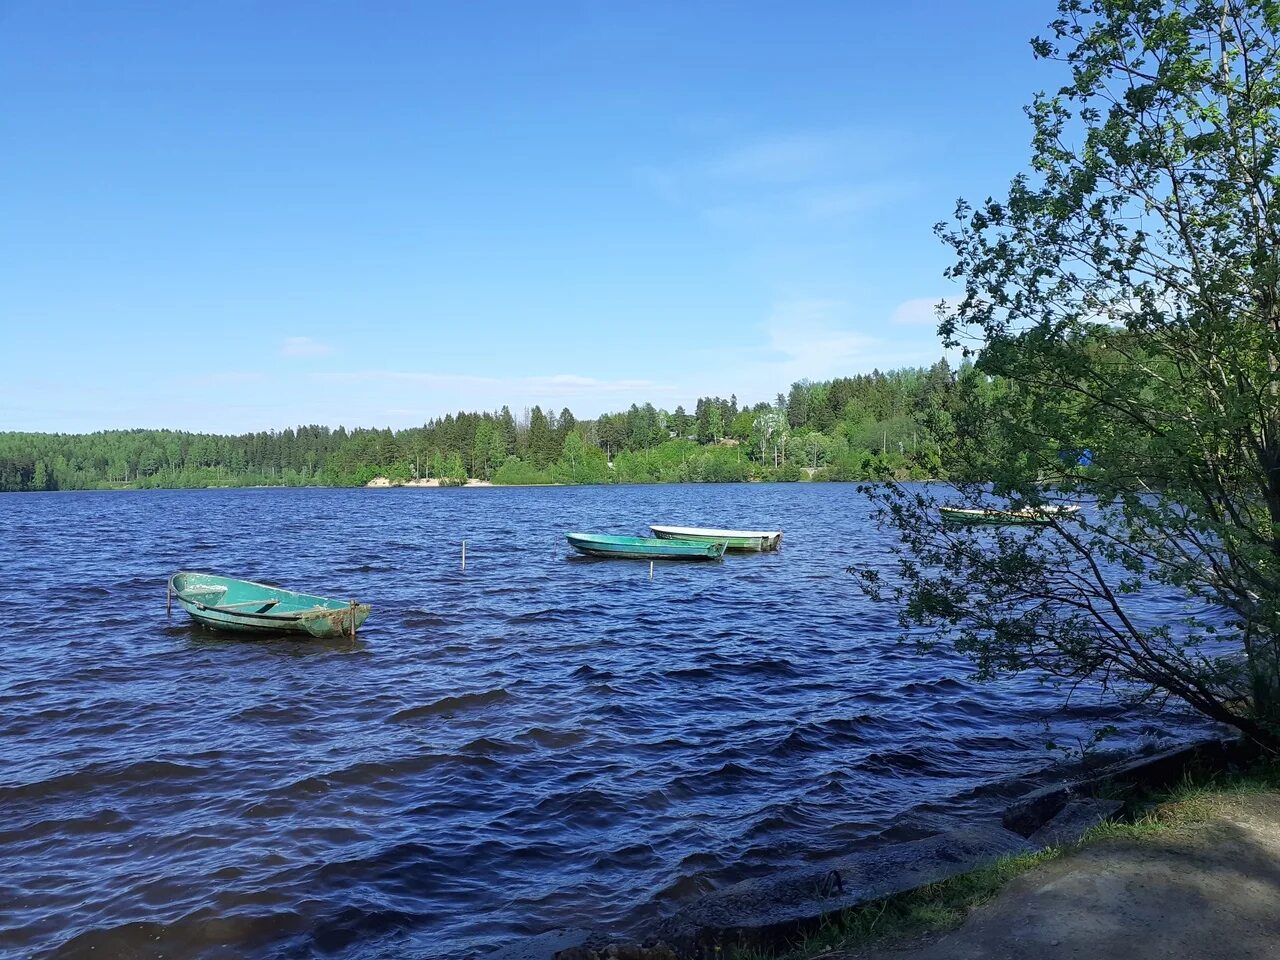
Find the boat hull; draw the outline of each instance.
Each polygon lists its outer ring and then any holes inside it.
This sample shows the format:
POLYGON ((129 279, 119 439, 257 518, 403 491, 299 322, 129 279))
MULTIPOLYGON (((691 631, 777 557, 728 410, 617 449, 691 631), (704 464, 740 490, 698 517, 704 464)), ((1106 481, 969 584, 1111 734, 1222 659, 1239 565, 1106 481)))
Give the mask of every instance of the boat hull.
POLYGON ((725 544, 721 542, 707 542, 569 533, 565 537, 574 549, 584 554, 592 556, 628 559, 667 560, 720 560, 725 551, 725 544))
POLYGON ((1007 511, 995 509, 940 507, 940 513, 943 521, 947 523, 966 525, 1021 525, 1036 526, 1047 525, 1072 514, 1077 508, 1060 508, 1040 510, 1007 511))
POLYGON ((691 528, 653 525, 649 528, 658 539, 675 539, 702 542, 724 542, 728 550, 744 552, 765 552, 779 549, 783 535, 781 531, 750 531, 724 530, 709 528, 691 528))
POLYGON ((179 572, 169 579, 169 593, 195 622, 209 629, 250 634, 293 634, 323 639, 353 636, 370 614, 371 606, 294 592, 263 584, 210 574, 179 572))

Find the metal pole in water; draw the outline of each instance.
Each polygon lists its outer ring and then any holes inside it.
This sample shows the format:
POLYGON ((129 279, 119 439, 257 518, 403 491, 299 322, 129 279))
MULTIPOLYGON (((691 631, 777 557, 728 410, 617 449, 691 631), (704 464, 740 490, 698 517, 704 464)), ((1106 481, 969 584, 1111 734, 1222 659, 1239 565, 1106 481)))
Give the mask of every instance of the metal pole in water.
POLYGON ((654 577, 654 561, 650 561, 649 579, 652 581, 654 577))
POLYGON ((466 542, 465 540, 462 541, 461 562, 461 569, 465 572, 466 560, 466 542))

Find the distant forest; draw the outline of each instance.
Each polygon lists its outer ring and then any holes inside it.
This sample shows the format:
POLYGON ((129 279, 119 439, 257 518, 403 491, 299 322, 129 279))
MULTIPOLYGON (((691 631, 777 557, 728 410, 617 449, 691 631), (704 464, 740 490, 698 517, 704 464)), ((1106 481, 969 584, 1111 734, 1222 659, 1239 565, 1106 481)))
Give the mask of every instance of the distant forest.
POLYGON ((361 486, 378 476, 394 482, 436 478, 443 485, 458 485, 470 478, 501 484, 856 480, 888 474, 902 478, 955 477, 969 450, 987 443, 984 413, 1002 387, 967 363, 955 371, 943 360, 929 368, 909 368, 818 382, 800 381, 771 401, 742 407, 737 398, 703 397, 690 412, 681 406, 669 412, 647 404, 581 421, 568 408, 556 412, 535 406, 516 416, 505 406, 497 412, 451 414, 408 429, 348 429, 311 425, 235 436, 143 429, 77 435, 0 432, 0 491, 38 491, 122 488, 275 485, 361 486))

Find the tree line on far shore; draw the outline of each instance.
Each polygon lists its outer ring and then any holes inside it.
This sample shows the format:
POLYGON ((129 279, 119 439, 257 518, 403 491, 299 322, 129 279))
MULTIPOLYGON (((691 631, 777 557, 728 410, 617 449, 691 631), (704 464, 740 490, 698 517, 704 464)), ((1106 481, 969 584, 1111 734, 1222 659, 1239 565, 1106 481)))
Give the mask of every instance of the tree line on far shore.
POLYGON ((86 435, 0 432, 0 491, 38 491, 119 488, 273 485, 361 486, 380 476, 394 483, 433 478, 448 486, 475 479, 501 484, 855 480, 888 475, 903 478, 944 477, 973 458, 960 456, 964 449, 993 441, 984 435, 984 409, 997 400, 1001 385, 967 363, 955 371, 943 359, 929 368, 907 368, 818 382, 800 381, 771 401, 742 406, 737 398, 701 397, 693 409, 660 410, 649 403, 582 421, 568 409, 547 412, 536 406, 515 417, 507 406, 493 412, 451 414, 417 427, 400 430, 310 426, 232 436, 150 429, 104 431, 86 435))

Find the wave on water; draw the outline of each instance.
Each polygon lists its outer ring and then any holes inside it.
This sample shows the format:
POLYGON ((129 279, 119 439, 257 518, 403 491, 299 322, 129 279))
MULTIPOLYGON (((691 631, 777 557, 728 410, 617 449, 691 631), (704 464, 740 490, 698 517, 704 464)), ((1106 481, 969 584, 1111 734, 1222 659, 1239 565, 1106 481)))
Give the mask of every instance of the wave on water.
POLYGON ((444 715, 450 715, 469 710, 482 708, 514 699, 513 695, 505 689, 500 688, 486 691, 444 697, 430 704, 399 710, 389 718, 394 722, 403 722, 444 715))
MULTIPOLYGON (((977 685, 965 660, 901 644, 893 611, 870 605, 844 571, 856 543, 861 564, 890 564, 865 500, 845 484, 491 489, 482 496, 382 496, 362 490, 157 491, 0 497, 0 521, 22 529, 4 572, 23 587, 22 622, 0 677, 0 887, 0 953, 21 957, 168 956, 207 960, 229 957, 466 960, 500 944, 570 925, 633 931, 714 887, 896 838, 921 836, 993 810, 1057 759, 1044 741, 1074 742, 1102 723, 1115 724, 1119 749, 1187 731, 1187 718, 1119 712, 1081 688, 1064 711, 1060 695, 1031 677, 977 685), (195 629, 181 610, 165 618, 164 584, 178 567, 204 568, 374 605, 357 643, 250 639, 195 629), (709 524, 787 529, 785 550, 703 564, 660 564, 576 561, 563 550, 563 530, 626 530, 666 515, 709 524), (457 530, 468 531, 467 568, 460 566, 457 530), (307 535, 278 539, 286 526, 307 535)), ((1171 601, 1150 597, 1152 615, 1177 612, 1171 601)))

